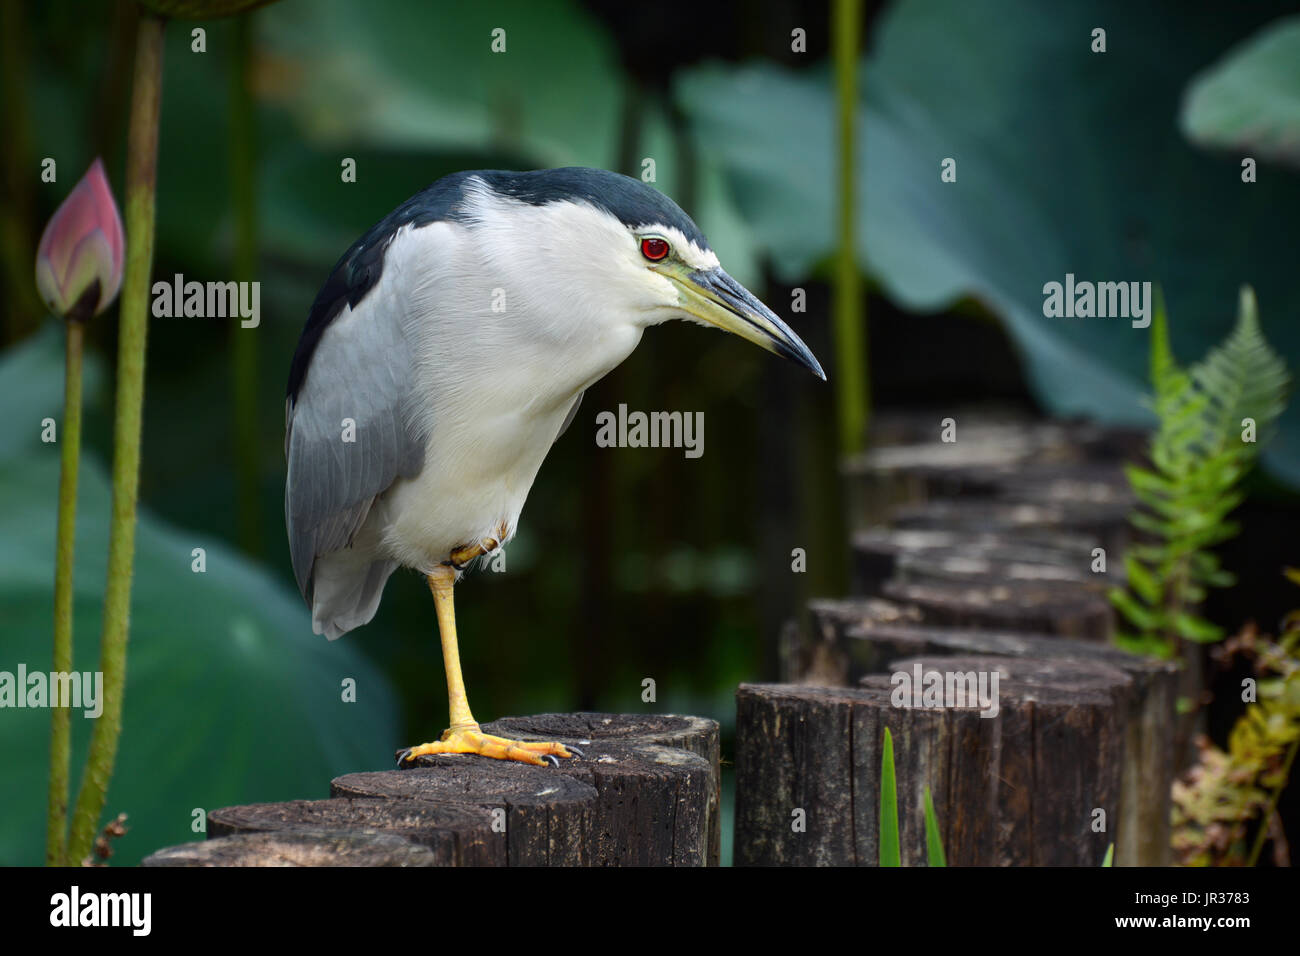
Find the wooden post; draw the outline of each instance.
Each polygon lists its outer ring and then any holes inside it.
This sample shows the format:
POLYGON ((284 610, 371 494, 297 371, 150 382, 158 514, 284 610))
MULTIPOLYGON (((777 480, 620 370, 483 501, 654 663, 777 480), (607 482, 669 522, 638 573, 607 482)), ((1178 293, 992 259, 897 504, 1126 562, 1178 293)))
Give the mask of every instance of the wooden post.
POLYGON ((414 800, 400 801, 343 798, 337 799, 244 805, 213 810, 207 817, 207 833, 209 840, 247 833, 316 834, 323 832, 381 832, 393 834, 429 848, 439 866, 498 865, 505 846, 492 830, 490 813, 482 808, 426 803, 414 800))
POLYGON ((1116 864, 1127 866, 1167 866, 1172 864, 1170 837, 1171 791, 1173 783, 1176 723, 1175 707, 1181 672, 1177 663, 1130 654, 1108 644, 1039 635, 902 627, 868 624, 854 632, 854 640, 873 649, 857 657, 874 656, 882 668, 889 662, 913 655, 996 655, 1025 659, 1069 659, 1102 663, 1123 671, 1134 682, 1125 717, 1125 743, 1119 817, 1116 827, 1116 864))
POLYGON ((1107 499, 1127 492, 1120 464, 1141 456, 1147 438, 1141 431, 1100 426, 1091 423, 1030 420, 1023 415, 996 409, 960 408, 947 415, 932 412, 881 415, 873 425, 873 449, 845 461, 843 467, 855 528, 878 526, 900 505, 921 505, 936 499, 999 498, 1039 504, 1072 502, 1107 508, 1107 499), (944 418, 952 418, 952 441, 944 441, 944 418))
MULTIPOLYGON (((1175 772, 1176 704, 1182 671, 1177 663, 1129 654, 1109 644, 1039 634, 948 628, 922 625, 901 606, 874 599, 818 600, 809 605, 813 633, 801 641, 801 646, 817 645, 824 668, 812 682, 827 683, 822 678, 830 676, 832 686, 854 686, 865 676, 885 670, 895 659, 923 655, 994 655, 1021 658, 1071 658, 1108 664, 1126 673, 1134 681, 1127 722, 1120 819, 1116 830, 1116 865, 1170 866, 1170 794, 1175 772)), ((801 681, 805 676, 798 668, 806 656, 792 657, 784 671, 788 680, 801 681)))
POLYGON ((437 855, 427 847, 390 833, 317 831, 313 833, 278 832, 274 833, 249 833, 164 848, 145 858, 140 865, 147 867, 257 867, 280 866, 350 867, 395 866, 440 866, 437 855))
POLYGON ((923 620, 920 611, 912 606, 877 598, 853 598, 848 600, 814 599, 807 604, 806 627, 789 627, 781 651, 781 673, 783 682, 835 687, 854 686, 860 677, 872 672, 871 668, 855 668, 853 654, 859 646, 850 639, 851 632, 866 620, 895 624, 918 624, 923 620))
POLYGON ((704 758, 717 771, 720 764, 720 731, 717 721, 688 715, 616 714, 579 712, 570 714, 546 714, 530 716, 501 718, 483 726, 486 732, 523 740, 557 739, 563 741, 615 741, 625 744, 655 744, 687 750, 704 758))
POLYGON ((1092 589, 1067 583, 980 580, 963 583, 937 583, 915 584, 896 581, 885 584, 884 597, 918 608, 925 623, 943 626, 979 628, 1052 634, 1098 641, 1109 641, 1113 630, 1113 611, 1105 596, 1092 589))
POLYGON ((877 529, 853 536, 853 594, 879 596, 890 579, 906 583, 961 583, 992 579, 1023 582, 1066 582, 1102 591, 1115 582, 1115 575, 1093 574, 1091 567, 1096 540, 1085 535, 1047 531, 1035 536, 937 530, 877 529))
POLYGON ((889 526, 899 529, 923 529, 1046 537, 1065 532, 1085 535, 1097 539, 1112 561, 1117 560, 1132 537, 1127 518, 1132 508, 1126 504, 1100 504, 1062 500, 1017 500, 1007 497, 981 499, 965 498, 932 501, 895 508, 889 515, 889 526))
MULTIPOLYGON (((786 628, 782 645, 782 677, 835 689, 781 688, 778 702, 762 699, 767 688, 741 688, 737 766, 737 862, 874 862, 874 820, 860 812, 863 799, 877 799, 879 743, 861 740, 888 725, 894 733, 901 789, 908 759, 932 779, 937 807, 941 786, 959 817, 948 857, 955 862, 1065 862, 1098 859, 1108 843, 1073 829, 1080 800, 1093 799, 1114 839, 1118 864, 1160 865, 1169 863, 1169 791, 1172 779, 1178 669, 1172 664, 1131 657, 1108 645, 1115 619, 1105 591, 1123 580, 1122 552, 1132 538, 1128 518, 1135 500, 1121 465, 1142 455, 1146 434, 1076 422, 1033 421, 1017 414, 969 408, 952 411, 948 421, 933 413, 880 416, 872 450, 843 463, 855 517, 853 588, 867 600, 810 602, 807 628, 786 628), (1007 676, 1000 689, 1006 709, 993 722, 961 709, 893 708, 878 699, 899 659, 915 655, 936 655, 946 669, 965 668, 967 654, 1007 676), (788 806, 795 787, 817 810, 818 839, 781 834, 764 779, 788 806), (1066 764, 1049 754, 1007 753, 1033 746, 1049 721, 1069 737, 1066 764), (785 776, 762 760, 762 731, 793 747, 796 768, 785 776), (988 804, 999 829, 986 832, 967 810, 988 804), (1053 814, 1068 843, 1056 851, 1046 839, 1053 814), (849 839, 828 833, 857 813, 849 839), (998 792, 983 773, 1021 782, 998 792), (1080 727, 1090 722, 1100 729, 1091 746, 1080 727), (1105 550, 1106 573, 1093 573, 1099 547, 1105 550), (1024 852, 1006 840, 1019 832, 1024 852), (1014 805, 1015 793, 1038 804, 1014 805), (836 805, 848 793, 850 812, 836 805), (1087 765, 1091 786, 1077 775, 1087 765)), ((915 821, 903 820, 905 851, 918 863, 923 855, 917 788, 915 821)))
POLYGON ((742 685, 738 693, 737 755, 736 862, 743 865, 875 865, 878 858, 879 777, 883 728, 894 734, 905 865, 925 865, 921 795, 925 786, 931 787, 950 865, 1098 865, 1114 837, 1122 775, 1125 712, 1133 681, 1113 666, 1088 661, 957 657, 905 659, 892 666, 907 673, 918 663, 924 671, 999 673, 998 714, 982 718, 978 704, 945 708, 894 706, 889 676, 866 677, 861 687, 836 689, 779 685, 742 685))
MULTIPOLYGON (((347 774, 331 782, 331 799, 248 805, 214 810, 208 814, 209 849, 188 846, 155 853, 154 865, 255 865, 260 857, 272 865, 326 865, 333 848, 345 853, 352 845, 341 838, 384 837, 380 850, 395 841, 420 848, 421 865, 461 866, 628 865, 713 866, 719 863, 719 730, 716 721, 673 715, 556 714, 504 719, 484 726, 486 732, 526 739, 556 739, 583 749, 584 755, 544 767, 461 755, 421 757, 413 768, 347 774)), ((386 865, 382 851, 371 848, 347 865, 386 865)))
MULTIPOLYGON (((593 713, 575 713, 502 718, 485 726, 488 733, 524 740, 557 740, 576 743, 591 755, 593 746, 615 743, 627 746, 653 745, 685 751, 704 759, 711 773, 702 807, 707 835, 702 865, 719 866, 721 846, 721 784, 720 729, 716 720, 684 715, 641 715, 593 713)), ((676 783, 660 782, 645 791, 659 793, 669 802, 663 804, 664 821, 677 816, 670 806, 689 808, 688 814, 695 815, 697 802, 693 794, 674 796, 672 786, 698 787, 698 770, 691 763, 654 751, 654 760, 676 764, 676 783)), ((597 787, 604 801, 618 808, 627 786, 608 772, 612 763, 594 764, 585 762, 565 764, 560 768, 597 787)), ((653 852, 663 855, 666 832, 650 833, 640 824, 643 838, 627 837, 623 851, 614 852, 609 846, 598 852, 598 857, 610 861, 620 858, 632 863, 650 847, 660 847, 653 852)), ((667 856, 683 862, 694 859, 694 838, 678 852, 667 852, 667 856)), ((610 832, 628 835, 631 821, 610 820, 610 832)), ((646 774, 649 769, 629 761, 622 771, 634 774, 646 774)))
POLYGON ((330 789, 331 797, 362 798, 480 807, 489 810, 498 845, 492 861, 501 866, 582 866, 592 862, 590 832, 597 795, 594 788, 549 768, 511 762, 450 755, 421 758, 417 769, 351 773, 333 780, 330 789))

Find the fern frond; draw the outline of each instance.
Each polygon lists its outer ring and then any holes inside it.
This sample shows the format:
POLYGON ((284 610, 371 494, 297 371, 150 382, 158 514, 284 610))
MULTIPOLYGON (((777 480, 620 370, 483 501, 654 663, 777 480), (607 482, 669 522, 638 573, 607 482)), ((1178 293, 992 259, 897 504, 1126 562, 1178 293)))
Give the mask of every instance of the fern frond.
POLYGON ((1232 334, 1221 345, 1211 349, 1204 359, 1192 368, 1190 374, 1199 392, 1210 400, 1206 408, 1205 451, 1212 456, 1233 441, 1255 453, 1267 438, 1271 426, 1283 411, 1290 379, 1284 362, 1270 347, 1262 334, 1254 292, 1247 286, 1241 289, 1238 318, 1232 334), (1247 417, 1256 422, 1256 441, 1251 443, 1240 442, 1242 422, 1247 417))
POLYGON ((1138 633, 1126 635, 1120 643, 1169 656, 1183 641, 1206 642, 1222 639, 1222 630, 1195 614, 1210 587, 1226 587, 1234 582, 1210 549, 1235 535, 1239 528, 1229 517, 1245 498, 1238 486, 1255 462, 1285 404, 1290 379, 1284 362, 1269 346, 1261 330, 1253 290, 1243 286, 1235 328, 1225 341, 1188 369, 1181 368, 1173 356, 1162 295, 1157 291, 1150 336, 1151 406, 1160 422, 1149 446, 1150 468, 1131 466, 1125 472, 1140 506, 1130 515, 1130 523, 1145 537, 1125 555, 1127 589, 1114 589, 1108 596, 1122 617, 1138 633), (1243 419, 1254 420, 1254 441, 1245 440, 1243 419))

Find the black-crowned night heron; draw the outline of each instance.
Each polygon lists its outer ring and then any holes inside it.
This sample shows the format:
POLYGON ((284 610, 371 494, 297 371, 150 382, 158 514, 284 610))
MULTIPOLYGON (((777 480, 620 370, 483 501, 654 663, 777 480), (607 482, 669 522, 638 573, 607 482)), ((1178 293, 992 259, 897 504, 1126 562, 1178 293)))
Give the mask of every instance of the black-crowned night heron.
POLYGON ((460 670, 452 589, 467 564, 504 546, 514 533, 532 483, 548 450, 573 419, 585 390, 629 356, 647 327, 677 318, 718 326, 826 376, 810 351, 787 325, 724 271, 697 225, 670 198, 634 179, 598 169, 568 168, 527 172, 481 171, 448 175, 403 204, 358 240, 339 260, 314 302, 292 363, 288 385, 286 517, 294 570, 317 632, 333 639, 372 620, 387 579, 399 565, 424 573, 435 601, 449 692, 450 726, 440 740, 404 750, 398 764, 423 754, 468 753, 538 764, 572 754, 562 744, 511 741, 483 734, 470 711, 460 670))

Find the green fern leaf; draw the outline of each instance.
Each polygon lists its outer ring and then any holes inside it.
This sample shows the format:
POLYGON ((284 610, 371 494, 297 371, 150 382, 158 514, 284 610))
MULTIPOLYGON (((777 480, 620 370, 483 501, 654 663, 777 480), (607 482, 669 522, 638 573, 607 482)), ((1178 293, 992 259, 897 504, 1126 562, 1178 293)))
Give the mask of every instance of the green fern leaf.
POLYGON ((1141 536, 1125 557, 1126 587, 1113 589, 1108 596, 1125 621, 1139 632, 1116 639, 1124 646, 1169 657, 1178 641, 1208 642, 1222 639, 1224 631, 1193 613, 1211 588, 1234 583, 1210 549, 1238 533, 1238 525, 1228 518, 1244 500, 1239 485, 1252 466, 1285 404, 1290 379, 1284 362, 1272 350, 1262 334, 1253 290, 1243 286, 1234 331, 1198 363, 1184 370, 1174 358, 1162 294, 1157 289, 1150 332, 1150 373, 1153 393, 1148 403, 1160 421, 1149 445, 1150 467, 1130 466, 1125 471, 1139 505, 1128 519, 1141 536))
POLYGON ((1209 643, 1221 640, 1225 634, 1223 629, 1209 622, 1190 614, 1184 613, 1175 616, 1173 620, 1174 630, 1183 638, 1199 643, 1209 643))

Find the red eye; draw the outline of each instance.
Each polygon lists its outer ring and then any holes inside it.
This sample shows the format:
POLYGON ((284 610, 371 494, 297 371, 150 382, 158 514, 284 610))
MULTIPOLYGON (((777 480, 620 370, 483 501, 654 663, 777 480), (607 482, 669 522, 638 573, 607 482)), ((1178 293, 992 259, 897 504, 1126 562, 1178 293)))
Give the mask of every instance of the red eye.
POLYGON ((645 258, 652 261, 658 261, 662 260, 669 254, 670 248, 667 241, 660 238, 651 237, 642 239, 641 244, 641 251, 645 258))

